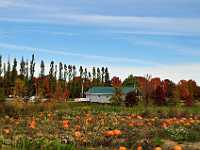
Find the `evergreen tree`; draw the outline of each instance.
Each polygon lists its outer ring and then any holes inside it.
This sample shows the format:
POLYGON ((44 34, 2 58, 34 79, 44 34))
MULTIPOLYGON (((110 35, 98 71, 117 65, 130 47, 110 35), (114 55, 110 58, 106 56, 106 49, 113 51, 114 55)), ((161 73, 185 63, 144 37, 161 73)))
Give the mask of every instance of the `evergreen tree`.
POLYGON ((68 65, 68 80, 71 81, 72 77, 72 66, 70 65, 68 65))
POLYGON ((59 66, 59 80, 62 80, 63 78, 63 65, 60 61, 59 66))
POLYGON ((28 88, 28 94, 29 96, 33 96, 35 93, 35 87, 33 81, 33 79, 35 71, 35 58, 33 53, 32 58, 30 64, 30 78, 28 88))
POLYGON ((82 80, 83 76, 83 67, 81 65, 79 70, 80 74, 80 77, 82 80))
POLYGON ((64 81, 66 82, 67 81, 68 69, 66 63, 64 66, 64 81))
POLYGON ((51 61, 50 66, 49 77, 52 78, 53 78, 54 66, 54 61, 51 61))
POLYGON ((97 68, 93 67, 92 72, 92 77, 93 79, 92 80, 93 86, 96 86, 96 69, 97 68))
POLYGON ((14 59, 12 71, 12 76, 11 77, 12 83, 14 86, 17 76, 17 61, 15 57, 14 59))
POLYGON ((87 68, 85 68, 83 75, 84 73, 84 79, 86 82, 88 75, 87 68))
POLYGON ((25 74, 26 77, 27 82, 29 78, 29 64, 28 60, 26 60, 25 67, 25 73, 26 75, 25 74))
POLYGON ((73 80, 76 76, 76 72, 77 74, 76 70, 76 66, 75 65, 72 67, 73 73, 72 72, 73 76, 73 80))
POLYGON ((106 66, 105 73, 105 83, 108 87, 110 84, 110 77, 109 72, 107 67, 106 66))
POLYGON ((35 70, 35 61, 34 63, 35 59, 34 54, 32 55, 32 59, 30 63, 30 80, 32 81, 34 76, 35 70))
POLYGON ((26 65, 26 64, 23 57, 22 58, 22 59, 20 63, 20 76, 26 76, 26 67, 25 69, 26 65))
POLYGON ((101 77, 101 72, 99 68, 97 68, 97 85, 99 86, 100 85, 101 77))
POLYGON ((57 74, 58 70, 57 69, 57 65, 55 65, 55 67, 54 78, 57 79, 57 74))
POLYGON ((40 67, 41 69, 40 73, 40 77, 44 77, 45 75, 45 65, 43 60, 42 59, 40 67))
POLYGON ((88 74, 89 81, 90 80, 91 81, 92 80, 92 76, 90 71, 88 74))
POLYGON ((104 81, 105 69, 106 68, 102 67, 101 72, 101 81, 103 85, 104 83, 104 81))
POLYGON ((51 98, 53 96, 56 88, 56 80, 54 70, 54 61, 51 61, 50 65, 49 78, 49 85, 50 93, 48 94, 51 98))

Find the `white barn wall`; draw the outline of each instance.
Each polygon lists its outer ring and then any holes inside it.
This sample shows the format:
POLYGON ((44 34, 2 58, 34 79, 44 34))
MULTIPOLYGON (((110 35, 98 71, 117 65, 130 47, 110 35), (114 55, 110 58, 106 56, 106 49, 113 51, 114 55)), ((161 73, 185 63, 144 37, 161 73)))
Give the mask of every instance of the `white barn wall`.
POLYGON ((88 98, 90 102, 105 103, 110 103, 110 100, 112 96, 112 94, 86 94, 86 98, 88 98))

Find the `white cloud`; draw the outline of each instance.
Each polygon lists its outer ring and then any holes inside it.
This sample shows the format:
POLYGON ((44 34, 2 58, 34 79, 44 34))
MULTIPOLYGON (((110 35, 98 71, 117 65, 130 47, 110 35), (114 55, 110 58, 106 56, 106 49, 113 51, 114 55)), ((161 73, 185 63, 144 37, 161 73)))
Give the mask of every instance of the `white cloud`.
POLYGON ((147 30, 151 30, 152 31, 146 34, 163 34, 167 35, 170 33, 181 35, 200 35, 200 29, 199 27, 200 23, 200 19, 198 18, 183 18, 155 17, 150 17, 128 16, 111 16, 107 15, 85 14, 77 14, 66 12, 52 11, 54 12, 43 13, 39 14, 35 14, 31 16, 28 16, 24 15, 24 17, 12 16, 0 16, 0 20, 2 21, 25 22, 41 23, 60 24, 69 25, 67 24, 80 25, 85 25, 102 27, 119 28, 127 28, 141 31, 140 34, 144 34, 144 30, 149 31, 147 30))

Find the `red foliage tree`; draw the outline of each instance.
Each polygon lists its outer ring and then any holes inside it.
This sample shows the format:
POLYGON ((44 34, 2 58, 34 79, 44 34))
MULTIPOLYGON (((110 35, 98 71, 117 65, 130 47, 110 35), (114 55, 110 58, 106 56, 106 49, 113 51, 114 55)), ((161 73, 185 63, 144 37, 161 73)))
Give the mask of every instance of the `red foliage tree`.
POLYGON ((113 77, 111 81, 113 87, 118 88, 122 86, 122 82, 119 77, 113 77))
POLYGON ((189 82, 185 80, 181 80, 178 84, 178 86, 180 97, 183 101, 184 99, 184 101, 187 106, 191 106, 193 102, 193 99, 191 91, 189 89, 189 82))

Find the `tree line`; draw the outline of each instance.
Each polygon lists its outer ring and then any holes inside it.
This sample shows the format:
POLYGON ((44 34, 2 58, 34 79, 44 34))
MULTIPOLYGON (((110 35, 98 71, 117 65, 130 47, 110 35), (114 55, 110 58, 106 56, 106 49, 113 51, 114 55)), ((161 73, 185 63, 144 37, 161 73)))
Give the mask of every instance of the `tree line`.
POLYGON ((22 57, 19 63, 15 57, 11 63, 10 61, 4 62, 2 60, 2 56, 0 56, 0 100, 11 95, 15 97, 24 97, 37 96, 42 98, 46 98, 60 100, 65 100, 68 98, 75 98, 84 97, 86 92, 90 87, 99 86, 110 86, 115 87, 116 91, 115 97, 117 102, 120 103, 120 97, 122 93, 119 92, 122 87, 134 87, 136 94, 133 93, 126 96, 132 96, 132 97, 127 97, 127 99, 132 101, 127 103, 134 103, 136 102, 133 97, 141 97, 142 100, 146 106, 152 103, 158 105, 163 105, 167 103, 173 102, 174 103, 182 101, 188 106, 193 104, 196 100, 200 99, 200 88, 194 80, 180 80, 177 84, 172 81, 168 79, 161 80, 159 77, 153 78, 149 75, 143 76, 136 76, 130 75, 122 82, 120 78, 115 76, 111 78, 107 67, 93 67, 91 71, 87 68, 81 66, 77 68, 75 65, 68 65, 61 62, 57 64, 52 60, 48 65, 42 59, 40 63, 39 75, 36 77, 35 57, 33 54, 31 60, 26 60, 22 57), (50 68, 47 70, 46 68, 50 68))
POLYGON ((41 59, 39 75, 37 78, 35 73, 36 67, 35 57, 33 54, 31 60, 26 60, 22 57, 19 63, 15 57, 12 64, 9 59, 7 63, 2 61, 2 56, 0 56, 0 97, 18 96, 19 97, 32 96, 36 96, 46 98, 66 99, 67 98, 75 98, 83 96, 86 91, 92 86, 111 86, 110 81, 110 77, 109 72, 107 67, 96 67, 98 68, 93 67, 91 73, 88 68, 81 66, 78 68, 74 65, 69 65, 61 63, 57 64, 53 61, 50 62, 50 64, 47 64, 41 59), (49 70, 46 69, 48 65, 49 70), (46 75, 45 72, 49 72, 46 75))
MULTIPOLYGON (((138 100, 139 100, 137 95, 141 96, 141 100, 143 101, 145 106, 147 106, 151 104, 160 105, 164 105, 173 104, 171 105, 183 103, 187 106, 192 106, 196 101, 197 103, 200 99, 200 88, 194 80, 180 80, 177 84, 172 81, 168 79, 161 80, 160 78, 156 77, 153 78, 149 75, 144 76, 146 77, 136 76, 131 75, 122 82, 119 77, 113 77, 111 82, 113 86, 117 89, 119 89, 123 87, 131 86, 137 89, 138 89, 138 94, 133 92, 127 95, 126 101, 127 105, 132 105, 137 104, 138 100)), ((118 93, 116 93, 116 95, 121 95, 118 93)))

